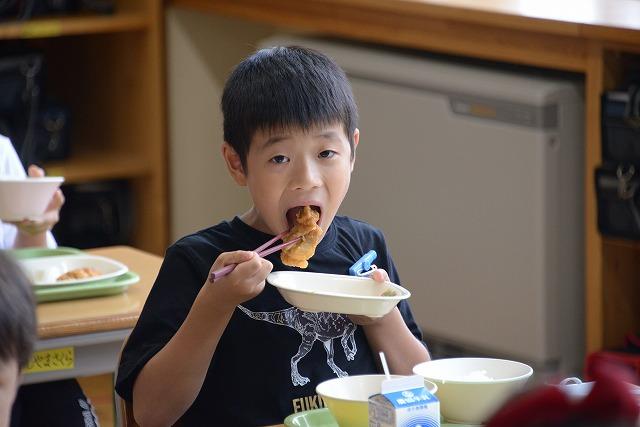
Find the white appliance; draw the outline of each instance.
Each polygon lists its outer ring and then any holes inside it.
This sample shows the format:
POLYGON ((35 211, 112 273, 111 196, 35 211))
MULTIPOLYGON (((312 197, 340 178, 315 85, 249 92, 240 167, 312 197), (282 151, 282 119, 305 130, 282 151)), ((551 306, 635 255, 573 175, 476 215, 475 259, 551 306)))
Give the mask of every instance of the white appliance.
POLYGON ((266 40, 261 45, 296 44, 315 48, 334 58, 348 74, 359 106, 361 135, 351 186, 341 212, 366 221, 382 229, 399 271, 402 284, 414 293, 409 300, 416 319, 426 335, 481 352, 528 361, 534 365, 568 372, 578 372, 584 354, 583 229, 583 101, 579 82, 432 58, 422 55, 314 39, 278 37, 266 40))

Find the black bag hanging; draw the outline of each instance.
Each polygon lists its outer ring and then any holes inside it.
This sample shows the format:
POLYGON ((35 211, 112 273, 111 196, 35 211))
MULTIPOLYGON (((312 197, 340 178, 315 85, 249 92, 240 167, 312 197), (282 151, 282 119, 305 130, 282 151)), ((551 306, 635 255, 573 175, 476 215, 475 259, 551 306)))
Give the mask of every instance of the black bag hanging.
POLYGON ((640 83, 631 83, 625 91, 616 91, 606 92, 602 97, 602 154, 604 163, 622 164, 626 165, 632 164, 640 168, 640 83))
POLYGON ((0 133, 10 138, 25 168, 35 162, 36 146, 35 148, 34 132, 36 124, 41 90, 43 58, 40 54, 27 54, 14 56, 0 57, 0 109, 0 133))
POLYGON ((37 10, 41 0, 0 0, 0 18, 4 20, 27 20, 31 18, 37 10))
POLYGON ((101 182, 65 185, 63 189, 66 201, 60 212, 60 220, 53 229, 53 233, 59 245, 70 246, 83 249, 92 247, 131 244, 134 218, 134 208, 130 183, 123 181, 105 181, 101 182))

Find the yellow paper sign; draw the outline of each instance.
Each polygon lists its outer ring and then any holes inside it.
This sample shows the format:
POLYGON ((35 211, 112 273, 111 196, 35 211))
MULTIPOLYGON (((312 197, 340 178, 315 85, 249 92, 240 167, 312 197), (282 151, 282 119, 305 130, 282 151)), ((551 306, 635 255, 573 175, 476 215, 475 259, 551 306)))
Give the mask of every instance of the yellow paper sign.
POLYGON ((73 369, 75 356, 74 351, 74 347, 63 347, 65 348, 49 349, 34 352, 30 361, 24 371, 25 374, 30 373, 46 372, 53 371, 73 369))

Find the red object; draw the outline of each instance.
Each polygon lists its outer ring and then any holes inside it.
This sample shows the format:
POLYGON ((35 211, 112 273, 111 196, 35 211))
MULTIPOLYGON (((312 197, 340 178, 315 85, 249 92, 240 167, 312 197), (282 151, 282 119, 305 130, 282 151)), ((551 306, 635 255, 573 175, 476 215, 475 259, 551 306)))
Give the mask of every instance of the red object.
POLYGON ((585 375, 586 380, 590 381, 594 379, 594 367, 603 362, 606 363, 629 367, 635 374, 636 379, 640 378, 640 354, 631 353, 619 351, 600 351, 589 354, 586 360, 585 375))
POLYGON ((601 360, 592 363, 591 370, 595 382, 592 390, 579 404, 580 415, 585 419, 594 422, 600 422, 615 421, 630 421, 634 424, 640 414, 640 408, 635 398, 629 389, 629 383, 633 383, 635 379, 633 374, 627 367, 607 361, 601 360))
POLYGON ((553 386, 544 386, 516 398, 509 402, 490 419, 485 427, 558 427, 568 425, 574 426, 585 425, 598 425, 635 426, 640 414, 640 408, 626 383, 633 382, 634 377, 628 368, 611 362, 603 358, 596 358, 591 361, 590 369, 595 383, 589 394, 583 400, 576 402, 570 401, 563 391, 553 386))
POLYGON ((632 352, 640 352, 640 335, 638 334, 637 334, 630 333, 625 336, 625 348, 632 352))
POLYGON ((534 390, 508 403, 492 417, 486 425, 488 427, 519 427, 529 425, 535 426, 550 425, 560 425, 569 420, 571 405, 566 395, 559 388, 553 387, 546 387, 534 390))

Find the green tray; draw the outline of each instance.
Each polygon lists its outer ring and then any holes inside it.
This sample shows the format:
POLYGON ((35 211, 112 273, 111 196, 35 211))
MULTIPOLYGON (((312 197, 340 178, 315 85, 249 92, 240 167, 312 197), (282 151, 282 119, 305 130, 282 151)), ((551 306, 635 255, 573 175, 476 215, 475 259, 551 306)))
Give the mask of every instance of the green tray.
POLYGON ((137 283, 140 279, 139 275, 130 271, 121 276, 105 281, 56 286, 42 287, 37 287, 33 290, 38 303, 102 296, 112 295, 122 293, 131 285, 137 283))
MULTIPOLYGON (((138 282, 141 279, 137 273, 130 271, 122 275, 114 278, 86 283, 78 283, 70 285, 48 286, 33 286, 35 296, 38 303, 112 295, 118 294, 123 292, 130 286, 138 282)), ((84 252, 76 248, 64 247, 56 248, 28 248, 16 249, 8 251, 15 259, 20 260, 56 256, 83 254, 84 252)))
POLYGON ((285 426, 290 427, 338 427, 338 424, 327 408, 320 409, 317 409, 295 413, 288 416, 284 421, 285 426))
MULTIPOLYGON (((288 416, 284 421, 285 426, 290 427, 339 427, 336 421, 327 408, 320 409, 317 409, 295 413, 288 416)), ((440 427, 474 427, 461 424, 451 424, 442 422, 440 427)))
POLYGON ((81 254, 84 252, 76 248, 65 247, 60 247, 56 248, 26 248, 9 250, 8 252, 16 259, 19 260, 53 256, 70 255, 81 254))

